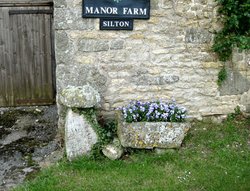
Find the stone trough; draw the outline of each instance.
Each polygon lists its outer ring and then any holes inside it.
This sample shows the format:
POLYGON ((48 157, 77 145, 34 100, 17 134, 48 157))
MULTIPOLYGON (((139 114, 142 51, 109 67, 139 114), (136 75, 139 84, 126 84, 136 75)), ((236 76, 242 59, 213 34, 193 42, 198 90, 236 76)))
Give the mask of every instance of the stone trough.
POLYGON ((159 122, 144 122, 130 123, 122 122, 124 123, 119 123, 118 128, 118 136, 122 146, 127 147, 143 149, 164 148, 176 148, 180 147, 185 136, 190 127, 190 123, 181 123, 159 122))

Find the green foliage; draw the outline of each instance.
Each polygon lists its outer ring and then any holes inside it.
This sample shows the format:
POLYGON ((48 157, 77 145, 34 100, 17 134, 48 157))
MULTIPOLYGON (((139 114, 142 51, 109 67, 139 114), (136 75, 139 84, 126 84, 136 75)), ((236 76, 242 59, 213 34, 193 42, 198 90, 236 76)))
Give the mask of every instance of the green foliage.
POLYGON ((109 121, 102 124, 102 127, 98 122, 96 116, 96 110, 92 108, 88 109, 76 109, 76 113, 77 112, 85 116, 88 121, 92 126, 95 130, 98 136, 98 141, 93 147, 91 152, 91 158, 95 159, 99 159, 103 157, 101 150, 103 147, 105 145, 111 142, 115 136, 116 134, 116 123, 112 121, 109 121))
POLYGON ((237 47, 241 49, 250 49, 250 0, 215 0, 220 6, 218 11, 221 16, 221 19, 224 25, 224 27, 218 32, 216 34, 214 41, 213 49, 218 55, 220 60, 223 61, 229 60, 232 53, 232 48, 237 47))
POLYGON ((234 109, 234 113, 228 114, 227 119, 230 120, 235 120, 237 118, 242 116, 242 113, 239 106, 238 106, 234 109))
POLYGON ((223 67, 220 71, 219 70, 217 83, 220 87, 222 85, 223 81, 225 81, 227 78, 227 72, 225 66, 223 66, 223 67))

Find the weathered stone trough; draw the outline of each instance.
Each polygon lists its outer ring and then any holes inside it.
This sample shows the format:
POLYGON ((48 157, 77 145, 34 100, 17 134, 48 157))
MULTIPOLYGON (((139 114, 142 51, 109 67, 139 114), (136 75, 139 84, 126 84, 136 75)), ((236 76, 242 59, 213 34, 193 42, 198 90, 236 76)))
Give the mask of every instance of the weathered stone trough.
POLYGON ((117 134, 122 146, 127 147, 143 149, 164 148, 176 148, 180 147, 185 136, 189 129, 190 129, 191 125, 190 123, 182 123, 160 122, 138 122, 128 123, 123 121, 119 117, 118 123, 118 127, 117 134))

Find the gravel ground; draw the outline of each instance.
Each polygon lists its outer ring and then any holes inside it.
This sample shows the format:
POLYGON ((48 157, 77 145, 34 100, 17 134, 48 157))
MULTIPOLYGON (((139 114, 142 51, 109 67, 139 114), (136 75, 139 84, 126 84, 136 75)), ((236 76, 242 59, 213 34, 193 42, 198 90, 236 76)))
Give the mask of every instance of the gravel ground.
POLYGON ((38 171, 41 167, 49 165, 59 160, 63 157, 63 150, 61 146, 62 143, 57 139, 57 109, 55 105, 51 106, 32 107, 12 108, 4 108, 0 109, 0 191, 6 191, 15 186, 23 182, 28 177, 38 171))

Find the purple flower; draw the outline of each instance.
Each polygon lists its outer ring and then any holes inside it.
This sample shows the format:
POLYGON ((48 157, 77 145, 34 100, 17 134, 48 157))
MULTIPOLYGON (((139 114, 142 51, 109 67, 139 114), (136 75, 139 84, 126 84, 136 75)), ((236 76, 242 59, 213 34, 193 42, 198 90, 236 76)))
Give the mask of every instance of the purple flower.
POLYGON ((125 107, 122 108, 124 114, 125 113, 127 112, 127 108, 125 107))
POLYGON ((186 117, 187 119, 186 115, 187 111, 185 107, 180 106, 176 104, 174 98, 172 102, 164 101, 160 100, 151 102, 131 101, 128 105, 127 107, 121 107, 117 109, 122 110, 124 117, 127 122, 140 121, 176 121, 174 122, 183 121, 186 117))
POLYGON ((132 106, 132 110, 134 111, 137 110, 136 106, 132 106))
POLYGON ((163 110, 165 109, 164 104, 160 104, 160 110, 164 111, 163 110))
POLYGON ((163 113, 162 116, 163 119, 167 119, 169 115, 167 114, 169 113, 163 113))
POLYGON ((145 107, 141 106, 140 107, 140 111, 144 112, 145 111, 145 107))

